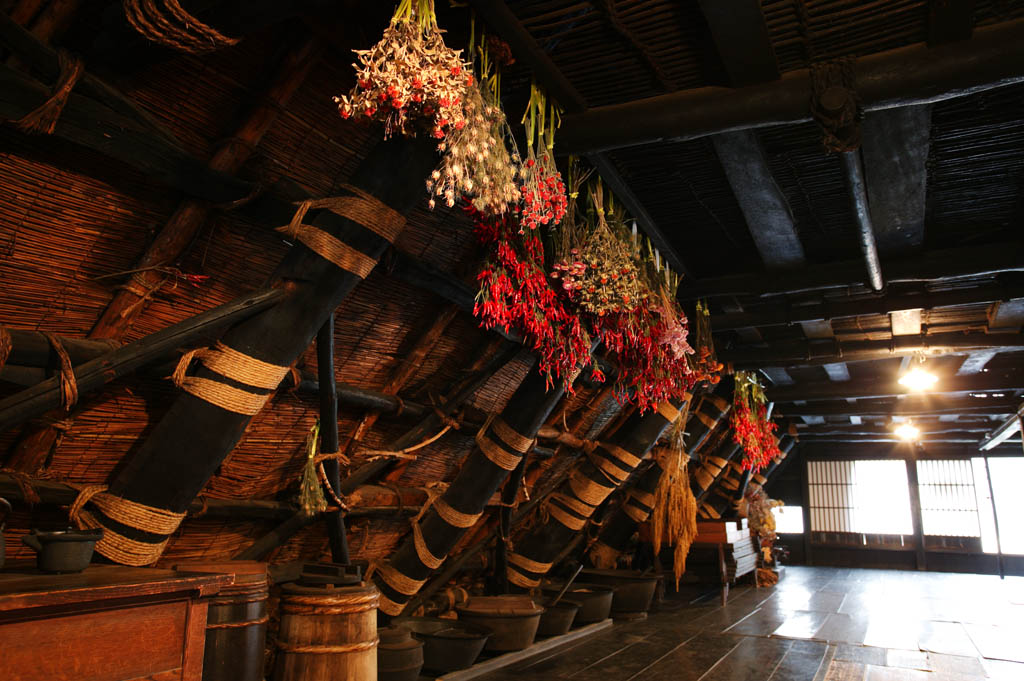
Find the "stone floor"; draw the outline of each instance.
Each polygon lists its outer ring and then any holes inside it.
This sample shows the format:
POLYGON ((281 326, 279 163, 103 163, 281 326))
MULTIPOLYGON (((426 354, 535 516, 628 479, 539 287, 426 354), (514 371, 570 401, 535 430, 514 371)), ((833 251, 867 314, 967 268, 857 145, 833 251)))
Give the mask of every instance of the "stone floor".
POLYGON ((772 588, 734 587, 727 606, 721 607, 716 597, 691 606, 679 599, 641 622, 616 624, 614 628, 558 653, 483 677, 487 681, 889 681, 965 681, 977 679, 1024 681, 1024 578, 999 579, 991 576, 856 569, 790 567, 780 584, 772 588))

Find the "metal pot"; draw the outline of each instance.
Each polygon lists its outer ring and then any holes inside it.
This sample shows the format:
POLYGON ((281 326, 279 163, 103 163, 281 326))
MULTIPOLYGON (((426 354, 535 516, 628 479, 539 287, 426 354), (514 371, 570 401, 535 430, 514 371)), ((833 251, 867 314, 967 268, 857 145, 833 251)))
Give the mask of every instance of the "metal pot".
POLYGON ((556 603, 537 601, 545 610, 541 617, 537 632, 538 636, 547 637, 564 635, 569 631, 581 607, 579 602, 564 598, 556 603))
POLYGON ((34 529, 29 534, 22 537, 22 542, 37 552, 37 567, 40 571, 50 573, 72 573, 82 571, 89 565, 95 545, 103 536, 103 529, 87 530, 75 530, 41 531, 34 529))
POLYGON ((658 584, 659 576, 654 574, 647 574, 629 570, 601 569, 589 569, 582 572, 588 580, 601 584, 606 584, 615 588, 615 594, 612 604, 612 614, 616 617, 628 617, 647 612, 650 608, 654 593, 658 584))
POLYGON ((5 559, 5 546, 3 532, 5 528, 7 517, 11 512, 12 508, 9 502, 0 496, 0 514, 2 514, 0 521, 0 568, 3 567, 5 559))
POLYGON ((533 644, 544 609, 527 596, 505 595, 503 596, 484 596, 471 598, 467 605, 456 608, 460 621, 465 621, 491 630, 492 634, 486 645, 486 650, 494 652, 504 652, 522 650, 533 644))

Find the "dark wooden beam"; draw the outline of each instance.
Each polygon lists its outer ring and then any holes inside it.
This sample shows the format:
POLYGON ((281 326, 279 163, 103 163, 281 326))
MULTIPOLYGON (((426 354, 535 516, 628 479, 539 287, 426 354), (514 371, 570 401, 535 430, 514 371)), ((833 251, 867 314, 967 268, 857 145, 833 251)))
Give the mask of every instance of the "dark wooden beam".
POLYGON ((993 449, 1006 442, 1017 433, 1021 432, 1022 422, 1024 419, 1024 403, 1022 403, 1014 415, 1009 417, 998 426, 986 435, 979 444, 979 449, 983 451, 988 451, 993 449))
MULTIPOLYGON (((803 459, 811 460, 892 459, 904 459, 910 447, 909 443, 817 442, 800 442, 799 453, 803 459)), ((977 444, 955 443, 934 443, 918 448, 914 455, 921 459, 969 459, 978 455, 977 444)), ((1018 444, 999 447, 985 454, 987 456, 1020 456, 1021 449, 1018 444)))
POLYGON ((745 312, 712 314, 711 321, 712 329, 717 332, 749 327, 782 326, 806 322, 831 320, 868 315, 887 314, 895 310, 917 309, 928 310, 944 307, 1024 299, 1024 280, 1019 282, 1011 281, 932 293, 890 287, 885 293, 868 297, 836 297, 806 304, 768 303, 745 312))
MULTIPOLYGON (((720 132, 810 121, 808 98, 812 88, 809 70, 787 72, 779 81, 736 89, 709 87, 681 91, 632 102, 595 108, 565 117, 561 135, 562 148, 572 153, 587 153, 668 140, 688 140, 720 132)), ((937 102, 1023 81, 1019 65, 1024 58, 1024 20, 1016 20, 978 29, 973 40, 932 47, 922 43, 862 57, 854 65, 857 93, 866 111, 937 102)))
MULTIPOLYGON (((910 392, 898 384, 894 374, 889 382, 874 379, 838 382, 810 383, 768 388, 766 392, 771 401, 783 403, 798 401, 829 400, 859 398, 882 398, 906 395, 910 392)), ((1024 388, 1024 375, 989 372, 981 375, 961 376, 942 376, 929 394, 943 394, 1000 391, 1012 391, 1024 388)))
POLYGON ((736 87, 777 80, 780 76, 773 46, 771 42, 759 0, 700 0, 699 4, 706 20, 719 55, 729 76, 730 84, 736 87))
MULTIPOLYGON (((176 349, 189 344, 209 333, 213 329, 237 323, 271 307, 286 297, 283 289, 267 289, 235 300, 157 332, 76 367, 74 372, 79 394, 83 394, 100 388, 116 378, 123 376, 156 359, 166 356, 176 349)), ((61 405, 61 385, 59 377, 55 377, 0 401, 0 433, 29 419, 61 405)))
POLYGON ((894 402, 874 403, 820 402, 798 405, 794 404, 776 408, 778 415, 793 416, 847 416, 851 415, 874 416, 914 416, 935 415, 947 413, 970 414, 1015 414, 1019 402, 1018 398, 974 398, 968 397, 950 398, 926 396, 911 396, 894 402))
MULTIPOLYGON (((743 274, 686 282, 680 286, 679 295, 683 300, 711 297, 741 296, 764 297, 838 289, 857 288, 864 280, 864 265, 862 259, 810 266, 793 272, 781 272, 766 278, 763 273, 743 274)), ((920 283, 997 275, 1001 273, 1024 271, 1024 243, 1011 241, 967 247, 926 252, 912 258, 882 259, 888 285, 903 283, 920 283)))
MULTIPOLYGON (((805 265, 805 256, 787 200, 773 177, 760 142, 752 131, 742 130, 712 136, 714 148, 746 221, 760 256, 768 270, 792 269, 805 265)), ((723 6, 737 3, 710 3, 723 6)))
POLYGON ((780 343, 766 347, 721 348, 718 352, 719 359, 739 367, 788 366, 812 366, 835 362, 856 361, 913 355, 918 353, 935 354, 963 354, 972 350, 995 348, 1007 351, 1024 350, 1024 334, 991 334, 966 332, 933 334, 919 337, 903 336, 885 340, 869 340, 843 341, 839 339, 780 343))
MULTIPOLYGON (((810 426, 797 426, 797 432, 802 441, 810 442, 814 438, 826 438, 832 436, 847 438, 858 436, 876 437, 893 435, 893 428, 889 426, 878 426, 863 424, 856 425, 850 424, 825 424, 810 426)), ((914 425, 918 427, 924 436, 939 435, 949 435, 977 437, 991 431, 990 420, 960 423, 952 422, 930 422, 917 421, 914 425)))
POLYGON ((923 105, 882 110, 868 113, 862 122, 862 153, 871 220, 878 251, 884 258, 918 251, 924 242, 925 224, 927 171, 931 123, 931 106, 923 105))

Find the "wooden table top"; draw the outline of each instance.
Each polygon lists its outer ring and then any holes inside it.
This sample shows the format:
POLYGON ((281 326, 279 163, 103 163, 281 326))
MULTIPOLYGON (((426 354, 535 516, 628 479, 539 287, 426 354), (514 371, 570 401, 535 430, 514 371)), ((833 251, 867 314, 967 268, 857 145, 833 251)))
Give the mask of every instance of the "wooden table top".
POLYGON ((55 575, 22 569, 18 571, 6 570, 0 573, 0 612, 12 610, 127 597, 152 596, 182 592, 191 592, 196 596, 208 596, 218 593, 223 586, 231 583, 232 575, 177 572, 173 570, 116 566, 91 566, 81 573, 55 575))

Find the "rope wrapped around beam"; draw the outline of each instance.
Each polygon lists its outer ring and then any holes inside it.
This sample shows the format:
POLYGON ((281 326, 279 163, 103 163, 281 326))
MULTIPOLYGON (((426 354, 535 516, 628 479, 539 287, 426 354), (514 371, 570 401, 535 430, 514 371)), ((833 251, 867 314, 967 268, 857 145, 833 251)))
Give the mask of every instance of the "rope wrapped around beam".
POLYGON ((218 342, 214 347, 192 350, 183 355, 171 377, 174 384, 189 393, 205 401, 237 414, 254 415, 258 413, 289 371, 289 367, 264 362, 218 342), (193 359, 197 359, 210 370, 224 377, 261 391, 255 392, 203 377, 185 375, 193 359))
POLYGON ((186 515, 152 507, 107 493, 104 485, 90 485, 82 487, 78 496, 69 509, 69 518, 80 529, 104 529, 103 536, 96 545, 96 550, 105 557, 122 564, 134 566, 149 565, 158 559, 171 535, 175 532, 186 515), (164 538, 156 543, 137 540, 127 537, 103 524, 85 507, 89 502, 106 517, 124 526, 164 538))

